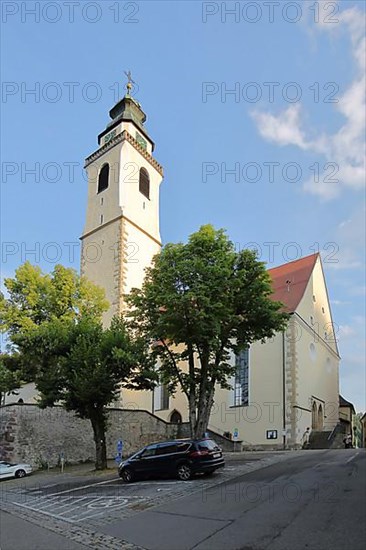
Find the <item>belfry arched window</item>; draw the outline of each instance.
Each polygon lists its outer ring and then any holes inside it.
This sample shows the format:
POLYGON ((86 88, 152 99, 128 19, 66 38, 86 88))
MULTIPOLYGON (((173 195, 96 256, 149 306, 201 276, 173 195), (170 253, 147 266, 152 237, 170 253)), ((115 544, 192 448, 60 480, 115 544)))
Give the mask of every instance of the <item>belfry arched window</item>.
POLYGON ((103 191, 108 188, 109 182, 109 164, 107 163, 102 166, 102 167, 99 173, 98 182, 98 190, 97 192, 99 193, 103 191))
POLYGON ((139 174, 139 190, 148 200, 150 197, 150 180, 149 175, 146 169, 145 168, 141 168, 139 174))

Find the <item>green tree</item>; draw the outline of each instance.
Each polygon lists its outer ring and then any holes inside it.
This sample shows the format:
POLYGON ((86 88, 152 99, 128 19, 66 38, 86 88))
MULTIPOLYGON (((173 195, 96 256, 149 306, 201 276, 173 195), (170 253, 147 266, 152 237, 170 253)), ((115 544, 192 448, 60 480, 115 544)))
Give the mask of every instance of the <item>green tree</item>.
POLYGON ((103 469, 107 467, 106 441, 105 437, 107 425, 107 408, 119 395, 121 388, 138 389, 151 389, 155 375, 146 342, 143 338, 133 338, 127 329, 122 319, 115 318, 107 330, 99 323, 89 317, 76 320, 55 319, 43 322, 40 326, 35 327, 16 337, 17 344, 28 367, 32 371, 39 393, 39 406, 43 408, 61 404, 67 411, 72 411, 81 418, 90 420, 93 431, 96 450, 96 469, 103 469))
POLYGON ((20 388, 22 380, 21 374, 17 360, 17 356, 13 356, 5 353, 0 353, 0 405, 4 404, 6 395, 18 395, 16 390, 20 388))
POLYGON ((223 230, 215 230, 211 225, 201 226, 199 231, 191 235, 187 244, 168 244, 154 259, 152 267, 147 269, 142 289, 133 289, 128 299, 132 307, 130 315, 132 327, 151 341, 153 357, 159 360, 160 382, 167 384, 171 394, 180 388, 187 398, 192 436, 199 437, 206 431, 214 399, 215 385, 230 389, 228 380, 235 372, 235 367, 230 360, 231 352, 237 353, 255 341, 272 337, 276 331, 284 330, 288 317, 282 310, 282 303, 271 301, 271 281, 264 264, 258 260, 255 252, 248 250, 237 251, 223 230))
MULTIPOLYGON (((102 313, 109 307, 103 291, 71 269, 57 265, 51 274, 44 274, 40 269, 27 262, 18 268, 13 279, 4 279, 8 297, 0 296, 0 325, 2 330, 6 331, 11 344, 12 356, 20 358, 24 379, 35 382, 40 395, 40 407, 46 407, 59 403, 82 418, 88 418, 92 424, 96 446, 96 465, 98 469, 106 467, 105 431, 106 427, 106 408, 117 396, 122 386, 137 388, 151 387, 151 381, 147 374, 150 359, 146 354, 146 345, 142 339, 132 339, 121 321, 114 321, 110 329, 104 331, 100 322, 102 313)), ((3 373, 5 390, 12 386, 11 376, 4 369, 3 373)))
POLYGON ((361 419, 364 413, 360 412, 356 413, 353 417, 353 431, 354 445, 358 448, 362 447, 362 426, 361 419))
POLYGON ((96 286, 84 277, 80 277, 75 270, 57 264, 51 274, 46 274, 38 267, 26 262, 16 270, 15 278, 5 278, 4 283, 8 293, 8 298, 0 294, 0 328, 7 332, 10 339, 17 334, 21 334, 47 321, 55 319, 74 319, 84 316, 96 319, 100 319, 103 312, 108 309, 108 303, 105 298, 104 290, 96 286))

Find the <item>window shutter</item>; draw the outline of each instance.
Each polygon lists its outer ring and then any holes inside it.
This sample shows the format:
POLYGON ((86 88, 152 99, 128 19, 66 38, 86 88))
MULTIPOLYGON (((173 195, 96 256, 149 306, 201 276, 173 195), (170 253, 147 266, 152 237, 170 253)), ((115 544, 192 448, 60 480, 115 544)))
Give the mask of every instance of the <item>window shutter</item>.
POLYGON ((150 197, 150 180, 149 175, 146 169, 141 167, 139 175, 139 190, 148 200, 150 197))

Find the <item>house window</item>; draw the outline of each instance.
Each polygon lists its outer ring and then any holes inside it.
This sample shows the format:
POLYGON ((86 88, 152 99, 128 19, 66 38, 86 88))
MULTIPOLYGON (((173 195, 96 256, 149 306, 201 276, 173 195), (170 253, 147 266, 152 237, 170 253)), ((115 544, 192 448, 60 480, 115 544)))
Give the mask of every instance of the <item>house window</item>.
POLYGON ((109 182, 109 164, 104 164, 101 169, 99 174, 98 181, 98 190, 97 192, 99 193, 103 191, 108 188, 109 182))
POLYGON ((148 199, 149 199, 150 191, 150 180, 149 175, 146 169, 141 167, 139 175, 139 191, 148 199))
POLYGON ((169 394, 167 385, 162 384, 162 385, 157 386, 154 391, 154 409, 157 410, 164 410, 169 409, 169 394))
POLYGON ((316 359, 316 348, 314 344, 315 343, 310 343, 309 350, 310 357, 312 361, 315 361, 316 359))
POLYGON ((169 409, 169 394, 167 385, 162 385, 161 390, 161 406, 160 408, 164 410, 165 409, 169 409))
POLYGON ((236 369, 234 391, 234 406, 245 406, 249 405, 249 349, 247 348, 238 353, 240 354, 236 356, 236 369))

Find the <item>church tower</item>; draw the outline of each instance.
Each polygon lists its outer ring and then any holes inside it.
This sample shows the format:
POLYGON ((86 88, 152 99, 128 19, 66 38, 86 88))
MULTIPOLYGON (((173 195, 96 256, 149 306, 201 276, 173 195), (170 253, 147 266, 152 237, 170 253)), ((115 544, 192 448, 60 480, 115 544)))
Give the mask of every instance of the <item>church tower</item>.
POLYGON ((126 96, 116 104, 109 112, 111 120, 104 130, 98 136, 98 149, 86 158, 85 164, 88 180, 88 194, 86 220, 82 237, 81 274, 105 289, 110 308, 104 317, 104 322, 107 326, 114 315, 122 313, 124 307, 124 297, 134 287, 141 287, 144 277, 144 269, 150 265, 153 257, 161 248, 159 224, 159 189, 163 176, 163 169, 153 156, 154 144, 145 127, 146 116, 140 105, 130 94, 131 84, 129 79, 126 96))

